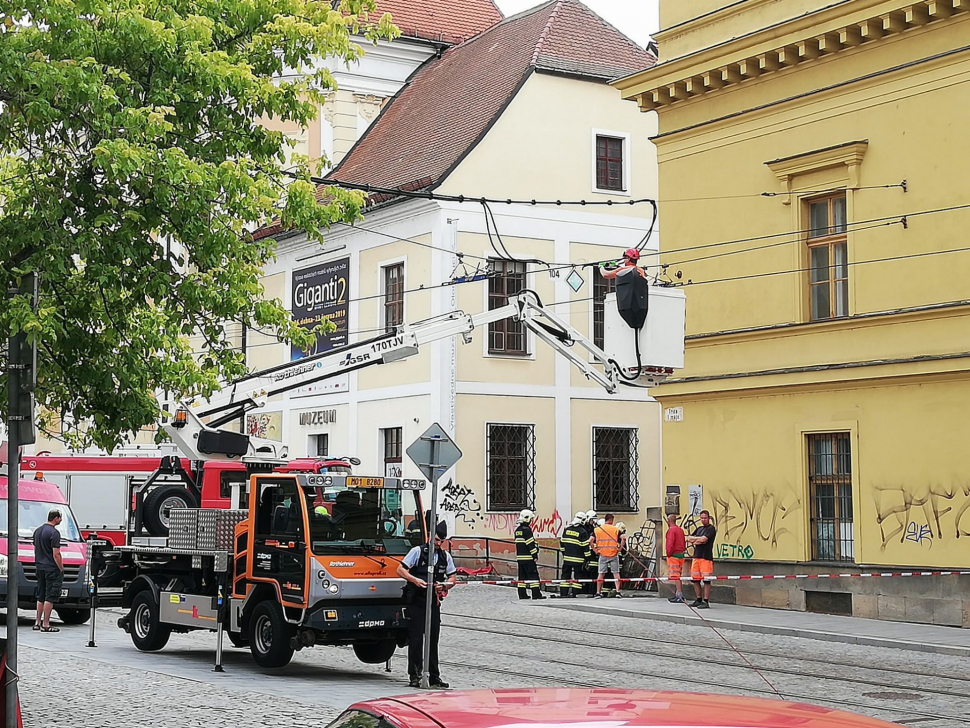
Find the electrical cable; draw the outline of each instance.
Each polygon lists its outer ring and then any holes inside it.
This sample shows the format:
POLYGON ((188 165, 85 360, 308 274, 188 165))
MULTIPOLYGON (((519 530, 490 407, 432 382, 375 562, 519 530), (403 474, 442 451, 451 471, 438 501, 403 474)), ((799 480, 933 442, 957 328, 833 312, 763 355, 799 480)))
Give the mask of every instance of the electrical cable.
POLYGON ((844 263, 780 271, 776 271, 717 279, 698 281, 689 281, 680 285, 685 286, 727 282, 782 275, 832 269, 838 267, 844 267, 912 259, 959 252, 970 252, 970 246, 961 248, 933 251, 858 261, 848 261, 844 263))
MULTIPOLYGON (((407 190, 376 185, 355 183, 340 180, 310 176, 308 181, 325 186, 333 186, 376 194, 461 203, 492 203, 496 204, 542 206, 630 206, 656 201, 649 198, 622 200, 581 200, 575 201, 553 200, 525 200, 489 198, 481 196, 449 195, 427 191, 407 190)), ((283 173, 296 179, 296 174, 284 171, 283 173)))
MULTIPOLYGON (((663 255, 678 253, 749 242, 754 242, 788 236, 806 235, 815 232, 817 228, 805 229, 732 240, 723 241, 660 251, 658 252, 663 255)), ((846 232, 852 232, 852 227, 891 220, 904 219, 931 214, 961 210, 970 208, 970 204, 964 204, 947 207, 893 215, 845 223, 846 232)))
POLYGON ((904 192, 908 191, 908 182, 904 180, 900 183, 894 184, 831 188, 823 190, 794 190, 790 192, 768 192, 702 197, 667 199, 658 199, 659 204, 670 203, 723 200, 762 197, 767 198, 790 196, 822 195, 846 191, 854 192, 864 190, 886 189, 901 188, 904 192))
MULTIPOLYGON (((666 266, 677 266, 688 263, 706 260, 760 250, 797 243, 805 243, 805 238, 796 238, 770 243, 764 245, 751 247, 735 251, 729 251, 672 262, 664 264, 666 266)), ((857 232, 895 225, 903 223, 902 217, 894 220, 864 227, 852 231, 857 232)))

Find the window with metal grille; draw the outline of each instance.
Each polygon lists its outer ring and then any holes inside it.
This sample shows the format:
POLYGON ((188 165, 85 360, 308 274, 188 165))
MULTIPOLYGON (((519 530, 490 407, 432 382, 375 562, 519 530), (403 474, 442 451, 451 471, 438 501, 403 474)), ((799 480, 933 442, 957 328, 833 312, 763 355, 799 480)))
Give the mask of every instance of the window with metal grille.
POLYGON ((593 343, 600 348, 604 348, 605 330, 605 299, 606 295, 616 290, 616 279, 604 279, 598 268, 593 267, 593 343))
MULTIPOLYGON (((490 259, 488 269, 496 275, 489 278, 488 309, 492 310, 507 305, 510 297, 524 290, 526 286, 526 264, 514 261, 490 259)), ((488 324, 488 350, 490 354, 527 355, 525 326, 509 318, 488 324)))
POLYGON ((638 508, 638 430, 629 428, 593 428, 593 471, 594 511, 621 511, 636 512, 638 508))
POLYGON ((811 521, 812 559, 823 561, 854 561, 853 498, 851 468, 850 433, 808 434, 808 467, 811 508, 811 521))
POLYGON ((396 327, 404 323, 404 262, 383 267, 384 307, 384 319, 383 323, 386 331, 391 332, 396 327))
POLYGON ((319 434, 311 436, 311 456, 320 457, 325 457, 329 456, 329 434, 319 434))
POLYGON ((535 507, 535 434, 533 425, 488 424, 487 429, 487 473, 488 511, 512 511, 535 507))
POLYGON ((597 135, 596 140, 596 177, 598 189, 623 191, 625 189, 623 175, 623 155, 624 139, 597 135))
POLYGON ((846 197, 844 192, 837 195, 808 201, 809 230, 808 234, 810 321, 824 320, 848 315, 848 273, 847 248, 846 197))

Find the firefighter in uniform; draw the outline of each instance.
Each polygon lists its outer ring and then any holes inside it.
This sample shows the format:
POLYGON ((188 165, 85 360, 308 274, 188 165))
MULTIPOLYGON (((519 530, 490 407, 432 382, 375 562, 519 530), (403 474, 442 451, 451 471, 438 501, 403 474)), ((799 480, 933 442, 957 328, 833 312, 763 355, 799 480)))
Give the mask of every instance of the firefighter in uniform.
POLYGON ((429 583, 433 583, 429 669, 429 680, 431 688, 448 688, 449 684, 442 680, 439 669, 438 653, 441 619, 440 602, 456 583, 456 569, 452 556, 440 547, 447 536, 446 523, 438 523, 435 535, 434 560, 430 559, 428 544, 413 547, 397 568, 397 575, 406 581, 405 600, 408 604, 407 611, 408 633, 408 670, 410 687, 420 687, 422 668, 425 620, 427 605, 429 583))
POLYGON ((516 556, 518 571, 518 589, 519 599, 529 599, 528 589, 532 589, 532 599, 546 599, 540 589, 540 580, 537 563, 539 552, 530 524, 536 515, 530 510, 526 509, 521 511, 515 533, 516 556))
MULTIPOLYGON (((583 573, 584 584, 583 582, 581 592, 591 598, 595 593, 595 583, 598 558, 591 548, 589 556, 584 566, 583 573)), ((583 524, 587 540, 590 541, 596 526, 597 514, 595 510, 589 510, 583 515, 585 516, 583 524)))
POLYGON ((560 589, 560 598, 575 598, 577 593, 582 587, 578 580, 583 578, 585 571, 585 564, 591 557, 588 532, 584 526, 585 512, 578 512, 561 537, 560 544, 563 555, 563 560, 560 589))

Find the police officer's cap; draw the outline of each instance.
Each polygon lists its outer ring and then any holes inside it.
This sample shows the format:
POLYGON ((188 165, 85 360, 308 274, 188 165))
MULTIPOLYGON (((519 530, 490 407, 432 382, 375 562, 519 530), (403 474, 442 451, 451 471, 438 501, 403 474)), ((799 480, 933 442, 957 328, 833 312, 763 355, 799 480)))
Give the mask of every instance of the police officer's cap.
POLYGON ((448 539, 448 533, 447 524, 444 522, 439 522, 436 528, 435 532, 437 537, 443 540, 448 539))

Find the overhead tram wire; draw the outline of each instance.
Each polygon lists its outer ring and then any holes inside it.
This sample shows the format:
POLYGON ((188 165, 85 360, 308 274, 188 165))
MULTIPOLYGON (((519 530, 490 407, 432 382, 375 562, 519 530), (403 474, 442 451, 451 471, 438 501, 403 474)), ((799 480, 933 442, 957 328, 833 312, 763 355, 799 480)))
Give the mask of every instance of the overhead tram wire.
POLYGON ((688 281, 680 285, 684 286, 694 286, 707 284, 728 282, 807 272, 833 269, 837 267, 845 267, 877 263, 890 262, 913 259, 960 252, 970 252, 970 246, 967 247, 935 251, 931 251, 858 261, 848 261, 844 263, 825 266, 818 266, 779 271, 775 271, 699 281, 688 281))

